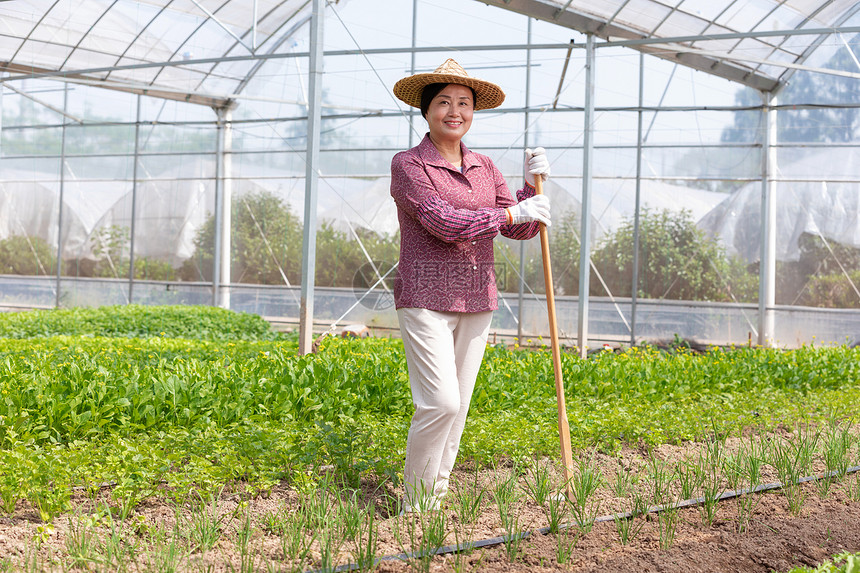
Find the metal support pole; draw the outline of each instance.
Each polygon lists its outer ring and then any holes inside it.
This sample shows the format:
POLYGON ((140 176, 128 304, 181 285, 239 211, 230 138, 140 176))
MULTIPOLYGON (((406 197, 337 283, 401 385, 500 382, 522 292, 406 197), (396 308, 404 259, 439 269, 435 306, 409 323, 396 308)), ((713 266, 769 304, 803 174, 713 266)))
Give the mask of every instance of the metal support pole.
MULTIPOLYGON (((523 339, 523 316, 525 273, 525 241, 520 241, 519 268, 518 300, 517 313, 517 342, 521 343, 523 339)), ((527 47, 526 58, 526 75, 525 98, 524 129, 524 147, 528 149, 529 143, 529 113, 530 99, 531 71, 531 50, 527 47)), ((528 17, 527 32, 527 46, 531 46, 532 34, 532 19, 528 17)))
MULTIPOLYGON (((64 209, 65 177, 66 127, 68 119, 64 116, 61 134, 61 146, 59 184, 58 214, 56 276, 55 308, 60 308, 61 294, 62 258, 63 242, 62 238, 63 232, 63 213, 64 209)), ((68 104, 68 83, 64 83, 63 108, 64 114, 67 110, 68 104)))
MULTIPOLYGON (((4 84, 0 83, 0 112, 2 112, 3 106, 3 93, 5 92, 5 88, 4 84)), ((0 158, 2 158, 2 113, 0 113, 0 158)), ((5 77, 6 73, 4 72, 0 72, 0 78, 5 77)))
POLYGON ((300 314, 299 353, 306 354, 312 351, 313 333, 315 266, 315 251, 316 245, 319 148, 322 94, 323 62, 324 0, 313 0, 310 37, 309 84, 305 189, 302 279, 300 314))
POLYGON ((636 175, 634 216, 632 278, 631 303, 631 328, 630 345, 636 345, 636 316, 638 296, 639 272, 640 220, 641 194, 641 178, 643 135, 643 113, 642 108, 644 104, 644 53, 639 54, 639 86, 638 103, 639 107, 637 133, 637 154, 636 175))
POLYGON ((216 135, 215 174, 215 206, 214 239, 212 263, 212 306, 218 306, 220 299, 220 288, 221 272, 220 268, 222 259, 220 255, 223 241, 221 234, 223 215, 223 191, 221 175, 221 163, 223 160, 223 139, 221 135, 221 131, 223 127, 219 110, 215 109, 217 120, 218 130, 216 135))
MULTIPOLYGON (((415 59, 416 53, 414 48, 416 47, 417 23, 418 0, 413 0, 412 17, 412 34, 411 43, 412 49, 411 54, 410 75, 415 75, 415 59)), ((410 113, 409 116, 409 147, 410 149, 415 145, 414 140, 415 130, 413 125, 414 119, 414 114, 410 113)))
POLYGON ((141 110, 141 96, 137 95, 137 101, 133 163, 132 200, 131 212, 130 235, 129 270, 128 303, 133 304, 133 291, 135 271, 135 250, 137 197, 138 177, 139 145, 141 110))
POLYGON ((590 267, 591 217, 592 174, 593 140, 595 58, 594 37, 588 33, 586 47, 585 101, 584 112, 583 163, 583 177, 581 201, 581 215, 579 287, 578 316, 578 344, 581 358, 587 356, 590 267))
POLYGON ((763 105, 762 130, 762 180, 761 203, 761 234, 758 344, 762 346, 772 346, 774 339, 774 322, 776 251, 776 186, 775 177, 777 166, 777 112, 774 108, 778 103, 776 95, 762 92, 763 105))
POLYGON ((257 39, 258 17, 258 0, 254 0, 253 5, 253 17, 252 40, 252 45, 251 43, 252 51, 255 53, 257 49, 257 39))
POLYGON ((219 268, 220 272, 217 305, 222 308, 229 309, 231 302, 230 284, 231 280, 231 255, 232 237, 231 233, 232 211, 232 110, 228 108, 219 108, 216 112, 218 116, 219 130, 219 139, 218 152, 219 156, 217 182, 220 189, 221 201, 221 218, 218 228, 221 239, 220 250, 216 252, 216 257, 220 258, 219 268))

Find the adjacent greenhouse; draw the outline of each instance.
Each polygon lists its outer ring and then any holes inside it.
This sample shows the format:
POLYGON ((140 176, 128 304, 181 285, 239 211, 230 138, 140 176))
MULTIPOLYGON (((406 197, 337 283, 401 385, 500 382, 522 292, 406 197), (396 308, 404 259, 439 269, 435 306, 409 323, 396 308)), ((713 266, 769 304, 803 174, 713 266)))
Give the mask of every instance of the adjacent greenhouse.
MULTIPOLYGON (((419 113, 395 99, 390 89, 399 78, 454 58, 469 72, 503 86, 507 96, 502 108, 478 113, 465 142, 498 164, 513 190, 521 186, 523 148, 546 147, 553 171, 545 189, 554 204, 550 240, 559 325, 564 341, 581 348, 681 338, 708 344, 757 344, 793 347, 812 342, 853 344, 860 336, 860 7, 846 0, 728 0, 723 2, 636 0, 412 0, 222 0, 52 1, 0 2, 0 306, 13 309, 133 304, 192 304, 221 306, 300 326, 305 352, 314 333, 357 322, 385 331, 398 328, 391 293, 399 246, 396 210, 389 193, 391 157, 421 140, 426 127, 419 113)), ((496 337, 538 338, 548 331, 539 245, 496 239, 496 260, 500 297, 493 328, 496 337)))

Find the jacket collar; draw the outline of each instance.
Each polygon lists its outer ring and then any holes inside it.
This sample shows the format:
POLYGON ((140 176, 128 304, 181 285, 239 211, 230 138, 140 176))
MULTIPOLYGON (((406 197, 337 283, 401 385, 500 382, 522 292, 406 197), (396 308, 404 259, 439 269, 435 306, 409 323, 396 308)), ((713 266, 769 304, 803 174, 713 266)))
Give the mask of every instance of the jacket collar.
MULTIPOLYGON (((456 171, 457 170, 450 162, 443 158, 430 139, 428 132, 417 147, 418 152, 422 160, 426 163, 434 166, 456 171)), ((480 165, 476 154, 470 151, 462 141, 460 142, 463 159, 464 172, 473 166, 480 165)))

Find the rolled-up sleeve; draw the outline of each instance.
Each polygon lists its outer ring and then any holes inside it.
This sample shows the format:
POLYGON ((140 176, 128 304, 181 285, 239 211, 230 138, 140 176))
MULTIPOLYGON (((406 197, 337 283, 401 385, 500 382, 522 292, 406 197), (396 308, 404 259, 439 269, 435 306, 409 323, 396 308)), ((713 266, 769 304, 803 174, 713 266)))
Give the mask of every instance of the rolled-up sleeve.
MULTIPOLYGON (((427 232, 442 241, 450 243, 492 238, 499 232, 500 228, 507 225, 507 220, 503 205, 474 209, 456 208, 441 198, 420 160, 413 155, 401 153, 396 155, 392 161, 392 180, 391 193, 397 205, 403 212, 416 219, 427 232)), ((512 203, 508 192, 508 201, 512 203)))

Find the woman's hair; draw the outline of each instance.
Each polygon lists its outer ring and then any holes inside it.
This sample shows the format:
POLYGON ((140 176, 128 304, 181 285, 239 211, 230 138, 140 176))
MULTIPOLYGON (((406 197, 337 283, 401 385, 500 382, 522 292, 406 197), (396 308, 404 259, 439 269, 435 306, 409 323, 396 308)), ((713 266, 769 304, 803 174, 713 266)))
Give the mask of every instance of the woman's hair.
MULTIPOLYGON (((432 83, 424 87, 421 96, 420 108, 422 116, 426 118, 430 103, 449 83, 432 83)), ((473 88, 469 87, 473 98, 473 107, 476 101, 476 94, 473 88)))

